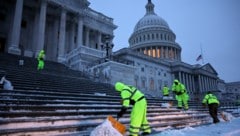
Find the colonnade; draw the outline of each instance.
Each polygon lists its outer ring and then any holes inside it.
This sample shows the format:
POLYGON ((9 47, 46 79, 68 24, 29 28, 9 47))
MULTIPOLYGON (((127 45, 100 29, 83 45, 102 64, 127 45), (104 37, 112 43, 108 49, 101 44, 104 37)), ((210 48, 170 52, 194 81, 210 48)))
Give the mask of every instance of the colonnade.
POLYGON ((149 46, 151 47, 146 47, 138 49, 137 49, 138 51, 143 53, 149 56, 156 58, 162 58, 176 60, 181 60, 180 54, 181 54, 179 50, 179 49, 173 47, 163 46, 149 46))
MULTIPOLYGON (((48 5, 53 3, 50 3, 46 0, 41 0, 39 11, 33 14, 36 14, 32 24, 33 24, 33 28, 27 28, 29 29, 33 29, 32 33, 32 43, 29 44, 28 49, 26 47, 23 55, 28 56, 32 56, 37 54, 41 50, 45 48, 50 56, 53 54, 52 56, 57 56, 57 61, 60 62, 64 61, 64 57, 67 52, 72 50, 82 45, 92 48, 101 49, 101 45, 103 41, 101 36, 107 35, 97 30, 92 29, 86 26, 83 21, 84 17, 80 11, 77 13, 73 13, 75 18, 70 21, 68 15, 71 11, 67 10, 63 5, 61 8, 60 18, 53 21, 52 27, 55 27, 50 29, 46 29, 48 24, 46 23, 48 19, 47 20, 48 10, 48 5), (57 42, 47 42, 56 45, 47 45, 46 39, 45 37, 46 33, 50 33, 48 40, 54 40, 57 42), (55 46, 53 47, 45 47, 47 46, 55 46), (53 30, 55 32, 49 32, 53 30), (92 39, 92 34, 94 36, 92 39)), ((14 17, 12 21, 13 23, 10 31, 8 43, 8 52, 14 54, 20 55, 21 51, 19 45, 20 45, 21 27, 22 17, 24 6, 24 0, 17 0, 15 7, 14 17)), ((24 37, 27 38, 29 37, 24 37)))
POLYGON ((197 75, 190 74, 185 72, 178 72, 178 76, 180 81, 184 84, 187 90, 191 93, 195 92, 199 90, 201 92, 199 93, 210 91, 217 89, 217 80, 215 78, 204 75, 199 74, 197 75))

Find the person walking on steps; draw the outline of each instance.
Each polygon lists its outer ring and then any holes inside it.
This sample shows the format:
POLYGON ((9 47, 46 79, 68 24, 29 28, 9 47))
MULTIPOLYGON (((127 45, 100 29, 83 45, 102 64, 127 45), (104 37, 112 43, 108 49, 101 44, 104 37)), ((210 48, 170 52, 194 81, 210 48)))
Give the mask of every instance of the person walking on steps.
POLYGON ((43 69, 45 64, 44 63, 45 54, 44 50, 41 50, 38 55, 38 59, 37 57, 38 63, 38 70, 42 70, 43 69))
POLYGON ((181 109, 182 109, 182 105, 184 105, 184 110, 188 110, 189 107, 188 106, 189 95, 187 93, 185 86, 176 79, 175 79, 173 84, 172 86, 172 90, 175 95, 175 97, 178 103, 178 107, 176 108, 181 109))
POLYGON ((120 111, 117 115, 117 119, 118 119, 123 116, 123 115, 127 110, 127 108, 131 105, 133 105, 130 117, 130 126, 129 130, 130 136, 138 136, 141 128, 142 132, 143 131, 142 135, 147 135, 151 133, 151 129, 148 122, 147 117, 147 103, 146 99, 141 91, 132 86, 125 85, 124 83, 120 82, 116 82, 115 86, 116 92, 117 90, 120 94, 122 99, 122 107, 120 111))
POLYGON ((215 95, 213 95, 210 91, 208 92, 207 93, 202 101, 202 105, 205 107, 207 105, 208 105, 209 111, 209 113, 213 120, 213 123, 218 123, 219 121, 218 116, 217 118, 218 107, 220 103, 215 95))

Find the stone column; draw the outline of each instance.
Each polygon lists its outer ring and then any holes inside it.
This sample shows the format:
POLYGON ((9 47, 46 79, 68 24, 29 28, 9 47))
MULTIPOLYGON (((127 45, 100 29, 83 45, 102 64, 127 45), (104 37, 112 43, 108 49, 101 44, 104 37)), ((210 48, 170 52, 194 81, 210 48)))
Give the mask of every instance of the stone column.
POLYGON ((166 47, 166 53, 167 51, 166 58, 169 59, 169 47, 166 47))
POLYGON ((83 37, 82 39, 83 35, 83 21, 80 15, 79 14, 78 21, 78 27, 77 40, 77 47, 84 45, 83 44, 83 37))
POLYGON ((190 77, 192 78, 192 83, 193 81, 192 85, 193 91, 196 92, 197 91, 195 87, 195 85, 194 76, 190 77))
POLYGON ((101 50, 101 46, 102 42, 101 41, 102 37, 101 32, 98 32, 97 42, 98 46, 97 49, 101 50))
POLYGON ((207 91, 207 80, 206 79, 207 77, 205 75, 204 80, 204 91, 207 91))
POLYGON ((153 57, 153 47, 151 45, 150 50, 150 56, 153 57))
POLYGON ((214 87, 214 78, 212 78, 211 81, 211 88, 213 91, 214 87))
POLYGON ((37 48, 35 56, 36 55, 37 57, 38 52, 43 49, 44 49, 44 42, 45 30, 46 18, 47 2, 44 0, 42 0, 41 3, 39 21, 37 40, 37 48))
POLYGON ((176 48, 174 48, 174 59, 177 59, 176 54, 176 48))
POLYGON ((198 75, 199 88, 199 92, 202 92, 202 86, 201 77, 202 76, 198 75))
POLYGON ((207 77, 207 90, 210 90, 209 79, 209 77, 207 77))
POLYGON ((161 57, 159 58, 164 58, 163 50, 163 46, 161 46, 161 57))
POLYGON ((12 32, 11 33, 9 43, 8 53, 20 55, 21 54, 21 50, 19 48, 19 43, 21 28, 22 13, 23 9, 23 0, 17 0, 16 3, 15 11, 14 16, 12 32))
POLYGON ((86 27, 86 38, 85 42, 86 40, 85 46, 90 47, 89 42, 89 32, 90 32, 89 28, 86 27))
POLYGON ((186 89, 189 91, 190 90, 189 77, 188 73, 186 73, 186 89))
POLYGON ((60 23, 60 30, 58 44, 59 48, 58 49, 58 62, 63 63, 65 60, 64 53, 65 45, 65 41, 66 25, 66 10, 64 9, 62 9, 60 23))
POLYGON ((206 92, 206 85, 205 80, 205 76, 203 76, 202 81, 203 87, 203 91, 206 92))

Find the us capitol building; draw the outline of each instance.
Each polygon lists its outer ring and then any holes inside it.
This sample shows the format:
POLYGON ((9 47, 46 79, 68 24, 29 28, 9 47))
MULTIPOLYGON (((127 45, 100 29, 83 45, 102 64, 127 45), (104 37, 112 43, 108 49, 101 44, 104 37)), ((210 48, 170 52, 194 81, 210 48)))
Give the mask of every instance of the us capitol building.
MULTIPOLYGON (((129 47, 121 49, 112 53, 114 33, 112 32, 118 27, 113 23, 113 19, 101 13, 94 10, 89 7, 90 3, 86 0, 0 0, 0 52, 5 52, 13 54, 22 55, 29 57, 36 57, 39 51, 44 49, 46 53, 46 60, 62 63, 73 69, 82 71, 86 73, 94 80, 113 84, 117 81, 121 81, 128 84, 135 85, 148 96, 157 97, 162 97, 161 89, 166 85, 171 88, 174 79, 179 79, 186 87, 191 99, 198 99, 208 91, 213 91, 221 97, 221 94, 227 93, 227 85, 223 80, 219 79, 218 74, 214 68, 208 63, 204 65, 191 65, 181 61, 181 54, 182 48, 176 41, 176 35, 170 28, 167 22, 154 12, 154 4, 149 0, 146 5, 146 13, 136 24, 134 30, 129 38, 129 47)), ((239 90, 239 82, 230 87, 237 87, 239 90)), ((239 92, 235 99, 239 98, 239 92)))

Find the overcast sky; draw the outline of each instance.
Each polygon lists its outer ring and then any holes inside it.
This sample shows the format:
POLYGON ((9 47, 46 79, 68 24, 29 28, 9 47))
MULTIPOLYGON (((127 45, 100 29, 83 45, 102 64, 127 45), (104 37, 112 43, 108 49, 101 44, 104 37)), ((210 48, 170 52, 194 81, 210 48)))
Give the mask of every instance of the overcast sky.
MULTIPOLYGON (((196 59, 201 53, 201 46, 202 48, 204 64, 209 63, 215 68, 220 78, 227 82, 231 82, 240 81, 240 0, 151 0, 155 7, 154 9, 156 14, 164 19, 168 24, 170 28, 176 35, 176 42, 179 43, 182 48, 182 61, 191 64, 202 64, 201 60, 197 62, 196 59)), ((119 27, 114 32, 115 37, 113 41, 115 46, 113 50, 115 51, 129 46, 128 40, 133 31, 134 28, 138 21, 145 15, 146 11, 145 6, 148 0, 89 0, 91 8, 108 16, 114 19, 114 23, 119 27)))

